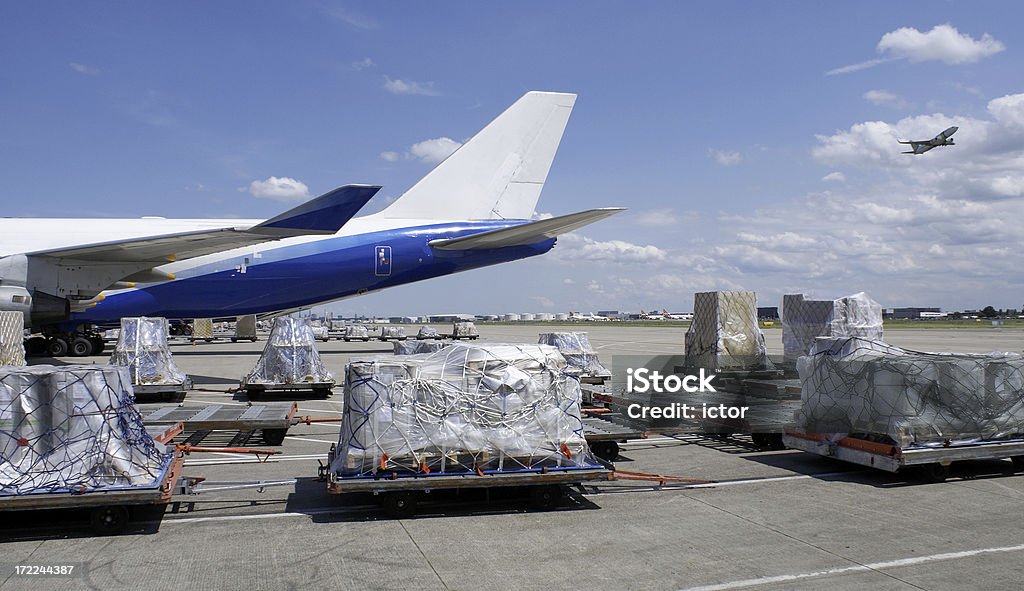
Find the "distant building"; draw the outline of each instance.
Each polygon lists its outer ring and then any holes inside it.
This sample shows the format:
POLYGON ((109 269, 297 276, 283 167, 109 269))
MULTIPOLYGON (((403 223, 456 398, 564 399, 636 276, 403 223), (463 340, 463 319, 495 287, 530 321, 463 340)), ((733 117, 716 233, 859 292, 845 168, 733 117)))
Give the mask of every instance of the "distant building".
POLYGON ((628 318, 628 314, 626 314, 616 310, 600 310, 595 313, 596 316, 619 320, 628 318))
POLYGON ((440 323, 464 321, 476 321, 476 316, 472 314, 438 314, 436 315, 431 315, 427 316, 428 322, 435 323, 440 323))
POLYGON ((904 308, 894 308, 888 316, 890 319, 918 319, 923 317, 921 313, 941 313, 941 308, 909 307, 904 308))
POLYGON ((779 315, 778 308, 776 305, 771 307, 758 307, 757 310, 758 320, 779 320, 779 315))

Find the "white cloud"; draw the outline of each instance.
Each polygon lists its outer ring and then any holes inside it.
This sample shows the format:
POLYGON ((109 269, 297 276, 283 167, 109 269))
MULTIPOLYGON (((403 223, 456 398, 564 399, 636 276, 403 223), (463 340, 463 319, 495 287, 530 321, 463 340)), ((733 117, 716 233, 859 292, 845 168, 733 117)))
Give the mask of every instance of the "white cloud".
POLYGON ((986 33, 978 41, 948 24, 935 26, 931 31, 923 32, 911 27, 903 27, 887 33, 882 37, 876 47, 877 52, 884 56, 828 70, 825 75, 845 74, 863 70, 888 62, 905 59, 911 62, 940 61, 952 65, 975 62, 1005 50, 1005 45, 986 33))
POLYGON ((948 24, 936 26, 926 33, 911 27, 904 27, 883 35, 877 46, 878 53, 886 53, 895 58, 905 58, 912 62, 939 61, 952 65, 976 62, 983 58, 988 57, 1005 50, 1005 45, 986 33, 978 40, 973 39, 970 35, 962 34, 955 28, 948 24))
POLYGON ((367 57, 363 59, 352 63, 351 66, 354 70, 359 71, 372 67, 376 65, 374 61, 371 58, 367 57))
POLYGON ((95 75, 100 73, 100 69, 96 67, 91 65, 73 62, 71 62, 67 65, 74 71, 80 74, 85 75, 95 75))
POLYGON ((636 224, 643 226, 659 227, 672 226, 681 223, 680 218, 672 208, 663 208, 637 212, 632 217, 636 224))
POLYGON ((838 171, 834 171, 824 176, 822 180, 826 182, 837 182, 841 183, 846 182, 846 177, 843 173, 838 171))
POLYGON ((250 183, 248 190, 254 197, 288 202, 308 199, 310 195, 307 185, 302 182, 292 178, 271 176, 265 180, 255 180, 250 183))
POLYGON ((380 158, 386 161, 390 162, 394 162, 398 160, 400 156, 397 152, 391 151, 380 152, 380 158))
POLYGON ((442 161, 458 149, 463 144, 447 137, 438 138, 425 140, 412 145, 409 152, 411 156, 427 163, 437 163, 442 161))
POLYGON ((709 149, 708 154, 719 164, 723 166, 732 166, 738 164, 742 159, 741 153, 734 151, 726 151, 714 149, 709 149))
POLYGON ((870 90, 864 93, 863 98, 873 104, 880 106, 885 106, 900 109, 906 108, 908 104, 904 98, 898 95, 885 90, 870 90))
POLYGON ((440 94, 435 88, 434 82, 420 82, 395 79, 385 76, 385 82, 383 86, 387 91, 397 95, 412 95, 437 96, 440 94))
POLYGON ((560 259, 569 262, 589 261, 596 262, 641 264, 648 263, 657 263, 665 261, 669 255, 666 251, 653 245, 641 245, 619 240, 599 241, 574 233, 569 233, 558 238, 555 252, 560 252, 560 259))
POLYGON ((336 6, 326 11, 329 15, 342 22, 356 28, 366 30, 373 30, 378 28, 378 23, 372 18, 348 8, 336 6))

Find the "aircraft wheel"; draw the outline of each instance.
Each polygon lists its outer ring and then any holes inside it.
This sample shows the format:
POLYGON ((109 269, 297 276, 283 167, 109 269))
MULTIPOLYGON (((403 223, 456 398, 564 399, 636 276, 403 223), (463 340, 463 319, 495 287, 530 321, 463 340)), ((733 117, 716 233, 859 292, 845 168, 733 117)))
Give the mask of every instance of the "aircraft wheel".
POLYGON ((47 353, 48 345, 48 340, 44 337, 35 336, 30 338, 25 341, 25 348, 27 356, 40 356, 47 353))
POLYGON ((93 346, 92 350, 90 355, 99 355, 103 353, 105 349, 106 344, 102 337, 95 335, 88 338, 93 346))
POLYGON ((61 336, 49 337, 47 344, 47 353, 52 357, 62 357, 67 355, 69 350, 69 345, 67 340, 61 336))
POLYGON ((70 354, 74 357, 82 357, 90 355, 94 347, 94 346, 90 339, 84 336, 76 336, 70 344, 70 354))

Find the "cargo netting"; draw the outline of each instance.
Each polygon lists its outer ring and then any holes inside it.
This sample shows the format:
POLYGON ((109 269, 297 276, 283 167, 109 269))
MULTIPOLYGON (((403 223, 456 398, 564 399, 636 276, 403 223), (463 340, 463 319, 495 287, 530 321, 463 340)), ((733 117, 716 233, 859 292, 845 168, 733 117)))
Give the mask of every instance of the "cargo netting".
POLYGON ((413 340, 409 341, 393 341, 394 351, 394 355, 409 355, 431 353, 442 349, 449 345, 443 342, 437 341, 413 340))
POLYGON ((431 326, 424 326, 419 329, 416 339, 438 339, 442 337, 437 330, 437 329, 431 326))
POLYGON ((693 368, 751 370, 772 368, 768 358, 763 334, 759 328, 755 292, 745 291, 723 291, 719 292, 700 292, 694 294, 694 317, 685 336, 685 357, 687 366, 693 368))
POLYGON ((810 355, 799 358, 797 365, 802 387, 801 408, 796 414, 796 424, 804 430, 821 433, 869 435, 888 439, 898 445, 945 445, 969 441, 1024 437, 1024 357, 1015 353, 968 354, 962 353, 931 353, 906 350, 882 342, 853 338, 819 338, 810 355))
POLYGON ((876 341, 883 340, 883 318, 881 305, 873 300, 864 291, 836 300, 808 300, 801 294, 784 295, 781 318, 782 323, 784 355, 787 360, 793 360, 809 353, 817 337, 856 337, 876 341))
POLYGON ((611 378, 611 372, 601 364, 597 353, 593 348, 586 332, 556 332, 552 333, 540 333, 538 343, 553 346, 557 348, 566 361, 567 366, 566 370, 582 377, 603 378, 611 378))
POLYGON ((25 366, 24 345, 24 313, 15 311, 2 311, 0 315, 0 366, 25 366))
POLYGON ((474 322, 466 321, 456 322, 453 325, 453 337, 458 338, 479 337, 479 332, 474 322))
POLYGON ((117 343, 109 361, 110 365, 127 367, 133 385, 160 385, 183 384, 187 379, 186 374, 177 367, 172 357, 167 341, 168 325, 166 318, 135 317, 122 319, 117 343))
POLYGON ((343 421, 332 472, 347 475, 369 475, 381 472, 424 473, 459 473, 536 470, 546 467, 580 468, 598 465, 586 443, 580 411, 581 393, 578 380, 564 372, 565 361, 553 346, 507 344, 479 346, 453 344, 433 354, 353 360, 347 367, 343 421))
POLYGON ((255 367, 243 380, 243 385, 252 384, 274 385, 281 384, 334 383, 334 379, 321 360, 310 322, 306 319, 296 318, 276 318, 262 354, 255 367))
POLYGON ((381 330, 381 339, 398 338, 406 338, 405 326, 383 326, 381 330))
POLYGON ((152 488, 160 485, 174 453, 154 440, 146 431, 136 409, 127 368, 98 365, 57 367, 40 365, 22 368, 5 367, 0 372, 0 495, 70 492, 74 493, 131 488, 152 488))

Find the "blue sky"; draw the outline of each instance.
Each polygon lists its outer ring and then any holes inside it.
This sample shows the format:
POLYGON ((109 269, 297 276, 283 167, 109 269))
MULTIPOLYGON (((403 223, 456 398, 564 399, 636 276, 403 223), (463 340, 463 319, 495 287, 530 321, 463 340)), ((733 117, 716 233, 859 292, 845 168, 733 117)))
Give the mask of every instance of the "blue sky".
POLYGON ((626 206, 631 211, 569 236, 545 257, 400 288, 334 305, 344 313, 517 312, 655 308, 689 311, 693 292, 714 289, 755 289, 762 305, 776 305, 782 294, 800 291, 829 299, 864 289, 886 306, 1021 307, 1024 299, 1024 94, 1020 4, 935 2, 431 3, 230 2, 161 4, 125 3, 6 3, 0 9, 6 32, 0 39, 0 158, 4 174, 4 215, 60 217, 266 217, 285 209, 297 186, 315 195, 347 182, 383 184, 379 200, 396 197, 430 169, 440 137, 462 142, 529 89, 576 92, 580 95, 537 211, 557 215, 595 206, 626 206), (957 145, 918 157, 902 156, 896 137, 928 137, 958 123, 957 145), (275 199, 253 195, 271 176, 298 181, 275 199))

